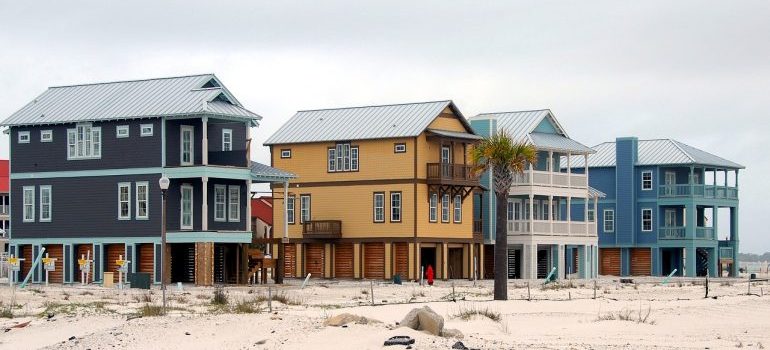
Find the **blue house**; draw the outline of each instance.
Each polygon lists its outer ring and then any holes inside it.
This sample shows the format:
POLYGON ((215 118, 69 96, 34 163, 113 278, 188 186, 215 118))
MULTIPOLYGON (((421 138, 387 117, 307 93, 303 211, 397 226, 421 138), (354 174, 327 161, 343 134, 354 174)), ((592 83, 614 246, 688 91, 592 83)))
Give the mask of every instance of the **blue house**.
MULTIPOLYGON (((162 215, 162 199, 159 178, 168 177, 166 228, 168 245, 165 254, 168 264, 167 281, 203 284, 238 282, 245 277, 245 248, 252 240, 250 213, 250 187, 253 182, 287 182, 292 175, 249 161, 250 133, 261 117, 245 108, 213 73, 169 78, 51 87, 1 123, 10 135, 10 253, 25 259, 21 267, 22 276, 26 276, 34 259, 42 251, 57 259, 55 272, 50 275, 51 282, 68 283, 80 280, 79 257, 91 257, 93 281, 102 281, 105 272, 115 272, 119 256, 131 261, 129 271, 150 273, 155 282, 160 282, 162 215)), ((45 275, 38 266, 32 276, 32 282, 42 282, 45 275)))
MULTIPOLYGON (((596 153, 588 157, 590 185, 607 194, 598 204, 600 274, 625 276, 634 275, 667 275, 676 269, 676 275, 689 276, 736 276, 738 265, 737 257, 739 240, 738 223, 738 172, 743 166, 678 141, 669 139, 639 140, 633 137, 626 137, 594 146, 596 153)), ((583 172, 585 165, 584 157, 573 157, 573 165, 583 172)))

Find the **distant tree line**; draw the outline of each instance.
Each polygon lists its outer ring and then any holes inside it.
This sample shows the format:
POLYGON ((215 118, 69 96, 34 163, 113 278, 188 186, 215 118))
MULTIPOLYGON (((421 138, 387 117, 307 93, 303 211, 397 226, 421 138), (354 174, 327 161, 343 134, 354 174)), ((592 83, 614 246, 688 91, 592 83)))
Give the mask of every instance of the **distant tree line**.
POLYGON ((748 253, 739 253, 738 260, 741 262, 759 262, 770 261, 770 252, 766 252, 760 255, 758 254, 748 253))

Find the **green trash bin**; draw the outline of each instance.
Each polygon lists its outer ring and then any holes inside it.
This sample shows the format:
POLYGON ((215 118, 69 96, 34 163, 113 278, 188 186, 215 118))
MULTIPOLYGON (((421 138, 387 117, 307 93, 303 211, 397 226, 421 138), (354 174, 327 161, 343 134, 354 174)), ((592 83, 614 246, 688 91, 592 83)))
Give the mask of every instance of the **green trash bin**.
POLYGON ((130 288, 149 289, 151 284, 150 279, 150 273, 143 273, 139 272, 137 273, 133 273, 129 275, 128 279, 130 284, 130 288))
POLYGON ((394 274, 393 277, 393 283, 396 284, 400 285, 402 284, 401 275, 399 274, 394 274))

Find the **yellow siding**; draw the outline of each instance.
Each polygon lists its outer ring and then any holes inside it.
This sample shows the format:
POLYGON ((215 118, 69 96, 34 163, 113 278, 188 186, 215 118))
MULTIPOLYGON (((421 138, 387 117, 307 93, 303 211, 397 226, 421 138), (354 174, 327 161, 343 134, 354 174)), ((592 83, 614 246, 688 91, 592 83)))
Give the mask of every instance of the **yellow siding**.
POLYGON ((466 132, 465 127, 459 119, 455 118, 451 118, 442 116, 437 118, 429 125, 428 129, 436 129, 462 132, 466 132))
POLYGON ((417 214, 418 220, 418 237, 424 237, 447 238, 459 238, 472 239, 472 212, 473 208, 472 195, 466 197, 462 204, 462 223, 453 223, 453 204, 450 197, 450 223, 441 223, 441 198, 437 204, 437 216, 438 222, 430 222, 429 217, 429 208, 428 185, 418 185, 418 210, 417 214))

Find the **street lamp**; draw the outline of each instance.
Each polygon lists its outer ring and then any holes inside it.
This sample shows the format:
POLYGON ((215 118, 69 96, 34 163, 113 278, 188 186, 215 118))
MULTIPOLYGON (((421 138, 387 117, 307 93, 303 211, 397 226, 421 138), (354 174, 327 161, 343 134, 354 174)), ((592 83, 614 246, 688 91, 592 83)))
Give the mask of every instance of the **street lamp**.
POLYGON ((164 277, 166 266, 165 267, 166 257, 166 218, 167 196, 167 191, 171 181, 164 175, 158 181, 162 194, 162 217, 161 240, 161 264, 160 275, 162 294, 163 310, 163 314, 166 315, 166 292, 165 275, 164 277))

